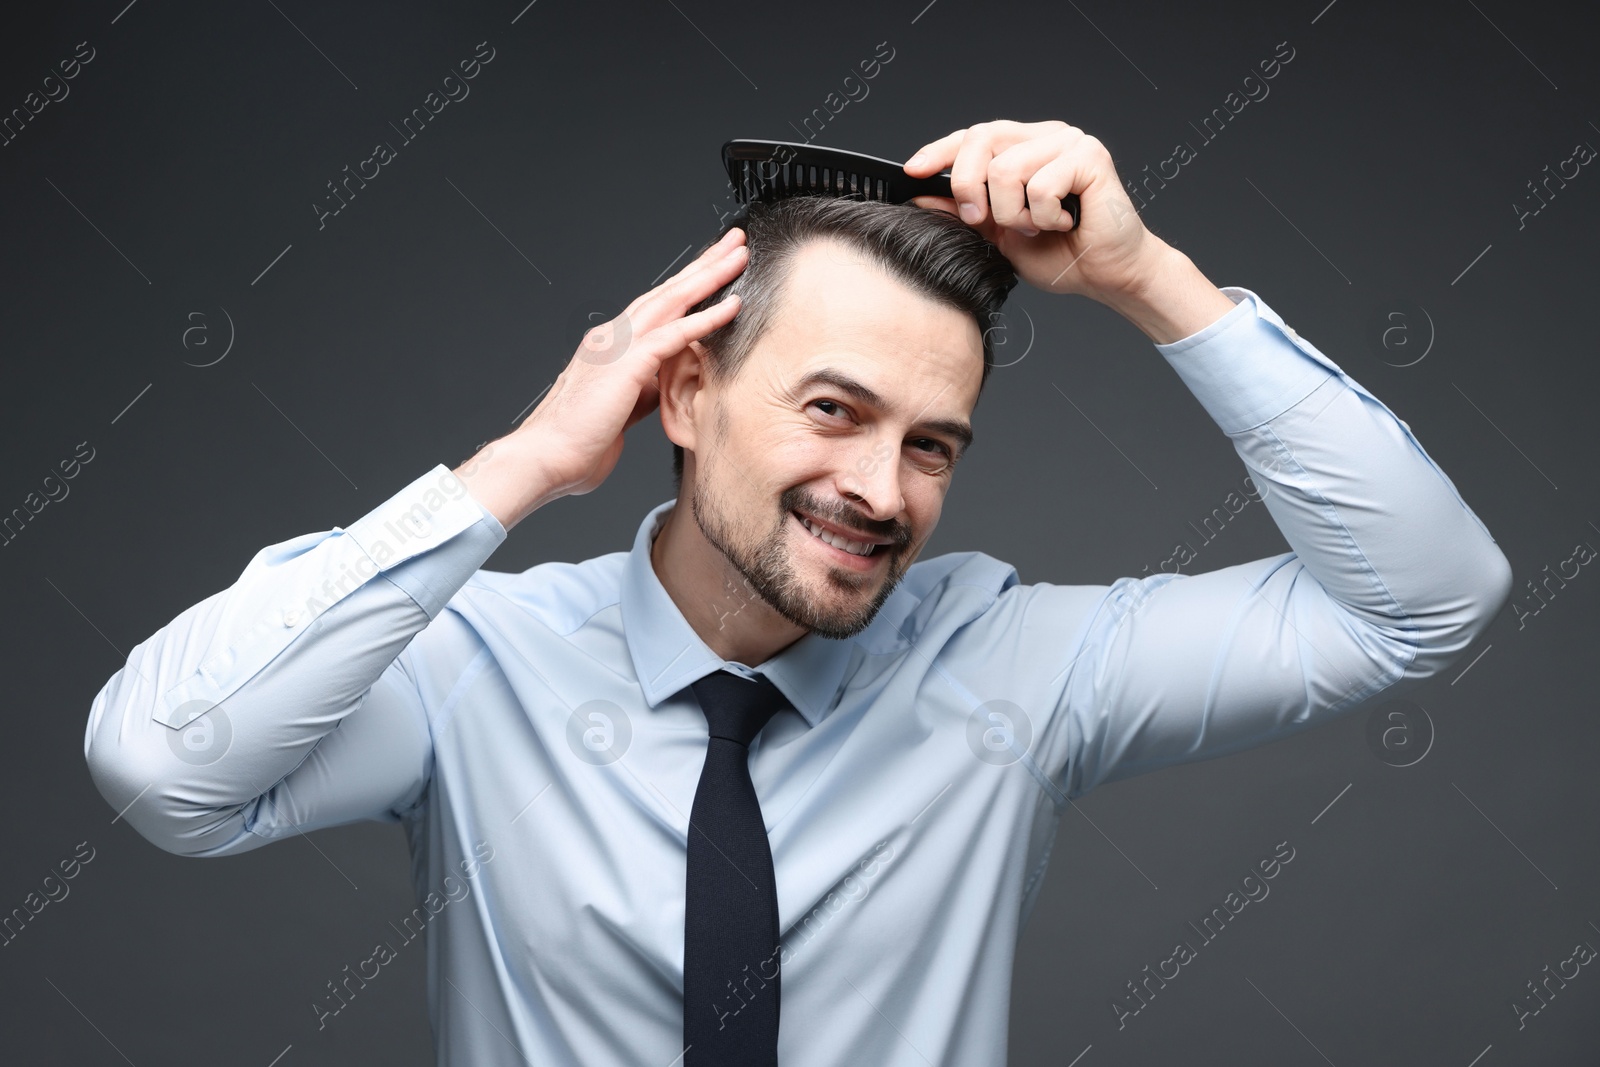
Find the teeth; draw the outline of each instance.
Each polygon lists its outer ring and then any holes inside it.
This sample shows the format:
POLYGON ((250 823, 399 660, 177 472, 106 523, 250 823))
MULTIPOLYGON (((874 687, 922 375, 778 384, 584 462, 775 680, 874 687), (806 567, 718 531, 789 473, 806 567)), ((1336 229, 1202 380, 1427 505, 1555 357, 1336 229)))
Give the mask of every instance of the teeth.
POLYGON ((865 556, 870 554, 874 546, 869 543, 855 542, 827 531, 809 520, 803 520, 809 531, 819 538, 832 545, 856 555, 865 556))

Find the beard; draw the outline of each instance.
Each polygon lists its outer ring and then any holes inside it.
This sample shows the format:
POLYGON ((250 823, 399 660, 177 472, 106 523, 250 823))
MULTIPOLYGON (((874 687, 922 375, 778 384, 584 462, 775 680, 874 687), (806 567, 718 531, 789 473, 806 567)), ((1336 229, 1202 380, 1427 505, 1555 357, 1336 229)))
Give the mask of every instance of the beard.
MULTIPOLYGON (((900 523, 881 533, 894 539, 874 550, 874 556, 887 553, 886 576, 827 566, 820 590, 798 573, 790 544, 791 528, 798 525, 790 511, 798 510, 831 521, 845 528, 859 530, 868 525, 810 498, 800 486, 787 490, 778 501, 775 525, 767 535, 753 540, 740 538, 721 497, 705 488, 708 478, 697 477, 690 500, 691 511, 702 533, 743 577, 751 590, 776 612, 795 624, 829 639, 849 639, 868 627, 904 575, 911 537, 900 523), (860 596, 875 582, 881 582, 875 593, 863 601, 860 596)), ((811 537, 802 525, 799 531, 811 537)))

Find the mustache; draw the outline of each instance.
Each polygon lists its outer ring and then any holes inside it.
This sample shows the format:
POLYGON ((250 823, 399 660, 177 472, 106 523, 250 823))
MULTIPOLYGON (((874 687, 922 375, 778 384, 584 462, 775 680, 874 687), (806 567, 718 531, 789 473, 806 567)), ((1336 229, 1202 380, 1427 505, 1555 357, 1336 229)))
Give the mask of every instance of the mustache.
POLYGON ((908 546, 912 539, 912 530, 895 520, 876 521, 868 519, 848 507, 831 507, 797 489, 784 493, 779 503, 785 512, 798 511, 812 515, 843 528, 864 534, 872 538, 884 537, 890 539, 892 550, 901 550, 908 546))

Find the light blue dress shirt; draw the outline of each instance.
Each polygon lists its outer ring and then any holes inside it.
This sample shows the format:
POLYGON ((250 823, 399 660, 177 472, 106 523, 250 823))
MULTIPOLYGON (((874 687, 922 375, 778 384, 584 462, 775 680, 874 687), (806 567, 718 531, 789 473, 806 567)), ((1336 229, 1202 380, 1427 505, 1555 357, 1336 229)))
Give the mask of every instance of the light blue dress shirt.
MULTIPOLYGON (((751 745, 750 766, 774 854, 782 936, 780 1061, 789 1067, 997 1067, 1005 1063, 1012 960, 1067 801, 1107 781, 1280 738, 1448 667, 1489 623, 1510 593, 1511 570, 1489 533, 1400 419, 1245 288, 1225 288, 1235 308, 1193 336, 1157 348, 1231 440, 1293 552, 1195 575, 1162 573, 1092 586, 1021 584, 1013 567, 978 551, 916 561, 869 628, 847 641, 808 635, 758 666, 724 662, 696 635, 653 571, 648 547, 672 500, 645 514, 630 550, 507 574, 479 569, 507 533, 441 464, 345 529, 306 534, 260 550, 233 585, 188 609, 137 647, 92 702, 84 749, 97 788, 137 831, 166 851, 195 856, 225 856, 352 820, 400 821, 411 847, 418 911, 312 1009, 324 1026, 409 939, 427 932, 429 1005, 440 1065, 672 1065, 681 1053, 686 826, 706 748, 706 723, 686 685, 718 669, 765 673, 790 701, 751 745)), ((690 1008, 725 1013, 762 990, 756 960, 723 1002, 690 1008)))

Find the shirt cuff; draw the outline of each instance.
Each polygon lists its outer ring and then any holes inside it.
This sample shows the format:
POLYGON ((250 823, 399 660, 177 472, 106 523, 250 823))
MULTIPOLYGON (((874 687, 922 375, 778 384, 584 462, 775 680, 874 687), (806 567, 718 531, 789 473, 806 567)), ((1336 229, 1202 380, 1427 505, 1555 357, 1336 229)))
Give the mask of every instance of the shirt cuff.
POLYGON ((1230 286, 1220 288, 1237 305, 1212 324, 1183 339, 1155 346, 1225 433, 1236 434, 1266 423, 1296 405, 1330 377, 1343 376, 1340 367, 1284 323, 1283 319, 1252 290, 1230 286))
POLYGON ((224 699, 263 668, 334 605, 380 574, 406 593, 432 618, 506 537, 507 531, 450 469, 440 463, 348 527, 303 535, 260 550, 222 600, 220 615, 204 658, 164 696, 152 717, 176 730, 224 699), (429 552, 449 543, 448 550, 429 552))
POLYGON ((455 473, 441 463, 352 525, 346 532, 386 578, 409 595, 432 618, 436 617, 451 597, 507 537, 506 528, 470 493, 455 473), (424 560, 415 557, 453 538, 458 542, 449 553, 436 553, 424 560))

